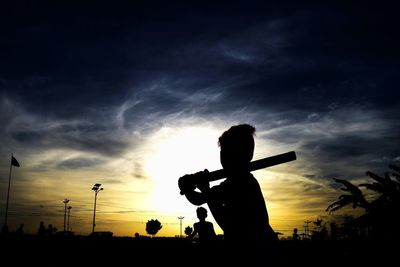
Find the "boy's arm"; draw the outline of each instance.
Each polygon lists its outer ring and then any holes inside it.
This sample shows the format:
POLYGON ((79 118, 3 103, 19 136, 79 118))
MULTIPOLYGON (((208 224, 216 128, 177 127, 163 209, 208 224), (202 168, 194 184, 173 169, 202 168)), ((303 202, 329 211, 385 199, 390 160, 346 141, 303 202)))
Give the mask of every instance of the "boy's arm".
MULTIPOLYGON (((223 203, 212 197, 211 196, 207 203, 210 210, 215 220, 221 228, 223 231, 225 227, 225 218, 224 213, 225 213, 223 205, 223 203)), ((214 193, 210 193, 210 196, 214 195, 212 194, 214 193)))
POLYGON ((206 203, 206 199, 202 193, 194 191, 189 191, 191 192, 186 192, 186 194, 185 195, 188 201, 197 206, 199 206, 206 203))
POLYGON ((192 174, 186 175, 178 179, 178 184, 181 191, 181 194, 185 194, 186 198, 193 204, 198 206, 207 203, 207 196, 206 192, 203 192, 204 187, 209 189, 209 184, 208 180, 209 173, 208 170, 206 170, 192 174), (197 187, 201 192, 195 191, 197 187))
POLYGON ((188 201, 197 206, 207 203, 214 218, 221 228, 224 229, 225 222, 224 217, 224 212, 223 203, 221 199, 223 199, 222 195, 224 194, 224 186, 220 185, 210 188, 209 181, 209 174, 208 169, 191 175, 185 175, 179 179, 179 185, 181 192, 183 191, 188 201), (194 190, 197 188, 201 191, 199 192, 194 190))
POLYGON ((208 181, 203 183, 198 184, 198 187, 202 193, 202 197, 205 199, 212 214, 214 218, 220 227, 224 230, 225 222, 225 218, 224 213, 225 213, 222 199, 223 199, 224 190, 224 186, 220 184, 215 186, 211 188, 209 187, 209 183, 208 181))

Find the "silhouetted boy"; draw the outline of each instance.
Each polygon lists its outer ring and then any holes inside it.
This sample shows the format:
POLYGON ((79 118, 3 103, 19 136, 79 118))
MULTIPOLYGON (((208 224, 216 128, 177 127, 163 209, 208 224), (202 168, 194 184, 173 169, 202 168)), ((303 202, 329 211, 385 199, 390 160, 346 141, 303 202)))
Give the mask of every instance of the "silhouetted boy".
POLYGON ((199 238, 200 242, 204 242, 211 241, 215 240, 216 236, 212 223, 205 220, 207 216, 207 211, 206 209, 202 207, 198 207, 196 211, 199 222, 195 222, 193 226, 194 230, 189 237, 192 238, 197 234, 199 238))
POLYGON ((216 221, 224 232, 224 239, 230 241, 251 241, 247 244, 252 244, 259 241, 274 241, 278 239, 270 225, 266 206, 262 192, 258 182, 249 171, 249 164, 252 159, 255 145, 254 140, 255 128, 247 124, 233 126, 219 137, 220 157, 221 164, 227 174, 226 180, 210 189, 208 175, 208 170, 194 174, 181 177, 189 183, 195 179, 196 185, 192 187, 190 191, 185 193, 186 197, 193 205, 201 205, 207 203, 210 210, 216 221), (201 191, 195 191, 196 187, 201 191))

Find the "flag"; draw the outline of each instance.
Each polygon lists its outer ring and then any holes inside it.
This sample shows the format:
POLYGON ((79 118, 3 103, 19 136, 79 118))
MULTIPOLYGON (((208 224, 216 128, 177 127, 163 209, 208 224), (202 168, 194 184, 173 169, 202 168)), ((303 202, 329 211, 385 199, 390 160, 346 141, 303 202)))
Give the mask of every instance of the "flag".
POLYGON ((19 163, 14 156, 12 156, 11 163, 11 165, 18 167, 20 167, 20 164, 19 163))

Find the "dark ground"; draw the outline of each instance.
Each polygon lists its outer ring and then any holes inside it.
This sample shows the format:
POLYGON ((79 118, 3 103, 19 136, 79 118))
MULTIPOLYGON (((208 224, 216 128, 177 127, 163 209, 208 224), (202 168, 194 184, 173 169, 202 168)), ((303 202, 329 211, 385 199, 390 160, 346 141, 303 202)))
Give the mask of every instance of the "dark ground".
POLYGON ((170 266, 200 265, 207 266, 228 266, 246 263, 250 266, 348 266, 382 266, 386 264, 396 267, 399 257, 398 246, 387 242, 357 241, 301 241, 295 242, 290 240, 280 241, 272 246, 266 245, 242 243, 228 245, 221 240, 212 244, 200 244, 186 239, 172 238, 140 238, 118 237, 100 238, 84 236, 67 236, 41 237, 34 235, 25 235, 21 236, 0 236, 2 262, 8 262, 7 266, 80 266, 84 265, 91 266, 133 266, 144 263, 152 265, 159 264, 170 266))

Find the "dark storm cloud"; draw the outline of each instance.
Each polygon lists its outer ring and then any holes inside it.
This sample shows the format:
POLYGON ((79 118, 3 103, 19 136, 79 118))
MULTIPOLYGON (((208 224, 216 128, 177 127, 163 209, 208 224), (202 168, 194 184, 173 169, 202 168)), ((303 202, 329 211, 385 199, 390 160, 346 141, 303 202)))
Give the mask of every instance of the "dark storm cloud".
POLYGON ((314 113, 306 113, 300 110, 294 114, 290 112, 278 113, 271 112, 266 120, 259 120, 257 124, 260 130, 257 136, 270 143, 268 148, 283 147, 297 152, 298 160, 288 166, 293 172, 306 178, 331 187, 334 178, 349 179, 366 179, 365 172, 369 170, 382 173, 388 170, 388 164, 399 164, 399 153, 396 144, 400 141, 397 134, 400 130, 400 125, 397 117, 398 109, 378 110, 368 105, 364 106, 340 105, 328 112, 314 113), (276 123, 267 123, 275 118, 276 123))
POLYGON ((21 146, 30 147, 34 149, 55 149, 60 148, 94 152, 106 156, 112 156, 120 154, 126 149, 130 141, 124 138, 122 134, 115 131, 111 132, 112 126, 108 126, 108 129, 98 129, 98 127, 91 127, 91 123, 87 122, 70 123, 66 122, 62 123, 52 122, 42 124, 38 121, 36 126, 25 127, 21 125, 18 127, 10 127, 9 131, 13 139, 18 142, 21 146))
MULTIPOLYGON (((386 27, 382 21, 375 17, 369 20, 358 12, 348 14, 321 9, 320 12, 301 10, 295 14, 284 14, 280 21, 276 22, 274 27, 268 27, 273 21, 257 27, 257 35, 250 32, 244 39, 258 50, 257 56, 258 64, 226 64, 227 73, 240 73, 249 78, 248 83, 244 87, 250 90, 241 90, 237 92, 238 96, 252 97, 258 105, 268 105, 277 106, 281 108, 290 106, 305 109, 325 110, 332 100, 346 103, 359 102, 369 102, 379 105, 393 105, 394 101, 387 99, 398 82, 394 60, 399 57, 399 52, 394 48, 393 43, 399 43, 399 39, 394 37, 393 25, 386 27), (381 29, 366 33, 363 23, 372 24, 381 29), (269 38, 280 37, 273 47, 268 46, 269 38), (380 43, 375 40, 391 38, 390 43, 380 43), (270 60, 269 53, 274 57, 270 60), (376 90, 381 90, 378 96, 376 90)), ((237 47, 237 51, 246 51, 245 46, 237 47)))
POLYGON ((40 142, 46 137, 41 134, 37 132, 19 131, 15 131, 17 132, 12 133, 13 138, 17 141, 21 143, 27 143, 27 144, 35 142, 40 142))
MULTIPOLYGON (((222 81, 241 82, 230 87, 226 100, 230 103, 238 99, 248 99, 254 105, 300 106, 304 108, 320 108, 327 104, 328 98, 339 98, 348 101, 363 92, 361 96, 364 100, 377 101, 373 92, 378 83, 394 79, 394 66, 389 63, 398 56, 393 35, 390 16, 384 16, 378 8, 371 17, 366 6, 349 5, 337 6, 308 4, 303 6, 294 5, 290 7, 284 4, 246 5, 242 3, 236 5, 206 5, 198 7, 161 5, 158 10, 144 5, 125 6, 126 10, 100 5, 96 9, 83 5, 79 9, 55 5, 42 9, 40 5, 31 7, 39 13, 28 12, 21 21, 9 20, 11 29, 5 30, 12 35, 5 44, 8 53, 4 56, 7 68, 2 68, 3 77, 12 77, 17 75, 17 79, 3 78, 4 87, 12 87, 43 113, 48 108, 58 116, 77 116, 89 107, 122 102, 128 90, 134 90, 151 81, 166 78, 175 82, 179 80, 185 92, 191 92, 222 81), (377 40, 385 40, 384 44, 377 40)), ((151 105, 161 108, 170 106, 170 99, 158 99, 151 105)), ((380 88, 382 99, 387 89, 380 88)))
POLYGON ((309 142, 302 148, 319 154, 323 154, 320 152, 324 152, 328 159, 340 159, 344 160, 355 159, 361 157, 363 158, 368 155, 375 155, 375 157, 386 156, 390 156, 393 160, 399 153, 395 151, 396 147, 395 144, 399 142, 400 138, 395 133, 393 136, 383 137, 377 137, 369 138, 357 135, 338 136, 333 140, 328 140, 321 142, 309 142), (388 154, 391 149, 392 151, 388 154))
POLYGON ((47 150, 60 149, 87 152, 103 157, 112 157, 123 154, 129 146, 135 142, 135 140, 131 140, 125 131, 118 129, 112 111, 111 114, 100 112, 87 113, 83 119, 61 119, 51 116, 46 117, 36 113, 30 112, 20 104, 7 98, 2 98, 1 113, 7 115, 7 118, 3 118, 3 126, 0 130, 0 135, 3 142, 1 148, 2 152, 9 153, 8 151, 17 151, 22 150, 26 153, 31 153, 35 154, 43 152, 47 150))

